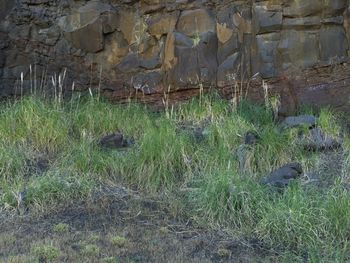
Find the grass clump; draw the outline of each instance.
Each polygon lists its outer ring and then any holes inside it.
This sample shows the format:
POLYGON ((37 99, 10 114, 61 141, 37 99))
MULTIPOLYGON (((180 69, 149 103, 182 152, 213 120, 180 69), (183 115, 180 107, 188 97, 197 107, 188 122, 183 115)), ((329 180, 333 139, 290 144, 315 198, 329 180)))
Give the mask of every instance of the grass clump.
POLYGON ((120 247, 125 247, 127 243, 127 239, 125 237, 119 236, 114 236, 110 238, 110 241, 113 246, 116 246, 122 248, 120 247))
POLYGON ((57 151, 66 143, 68 135, 68 128, 65 116, 62 110, 56 108, 53 103, 31 97, 27 97, 18 102, 2 110, 0 117, 0 138, 12 143, 24 143, 29 145, 34 149, 40 151, 46 151, 53 152, 57 151))
POLYGON ((0 247, 11 247, 15 245, 16 241, 16 237, 14 235, 10 234, 1 234, 0 237, 0 247))
POLYGON ((35 261, 32 257, 23 255, 19 256, 12 256, 7 259, 6 263, 33 263, 35 261))
POLYGON ((86 256, 93 257, 95 257, 99 255, 100 253, 100 249, 97 245, 93 244, 87 244, 87 246, 86 244, 82 250, 82 254, 86 256))
POLYGON ((117 263, 122 262, 116 257, 106 257, 102 259, 101 262, 102 263, 117 263))
POLYGON ((56 262, 58 259, 60 255, 60 250, 56 247, 52 245, 47 244, 43 244, 41 245, 36 245, 33 247, 32 248, 32 253, 34 257, 39 261, 37 262, 56 262))
POLYGON ((70 228, 68 224, 63 223, 59 223, 57 224, 53 227, 53 231, 57 233, 61 234, 69 232, 69 228, 70 228))
POLYGON ((28 182, 27 189, 27 195, 25 201, 28 204, 34 204, 43 207, 63 201, 68 201, 73 200, 77 198, 82 198, 87 197, 93 185, 89 178, 83 176, 75 175, 70 175, 53 172, 40 177, 34 177, 28 182))

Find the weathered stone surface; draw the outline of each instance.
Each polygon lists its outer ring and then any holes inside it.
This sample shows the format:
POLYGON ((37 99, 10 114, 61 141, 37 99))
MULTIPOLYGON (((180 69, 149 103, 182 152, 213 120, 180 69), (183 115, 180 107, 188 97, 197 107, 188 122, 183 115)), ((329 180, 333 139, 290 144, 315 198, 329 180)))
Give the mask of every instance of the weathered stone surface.
POLYGON ((323 13, 324 16, 328 17, 332 17, 340 15, 342 15, 344 11, 345 11, 349 4, 347 0, 324 0, 323 13))
POLYGON ((223 43, 219 40, 217 54, 217 59, 219 64, 223 63, 227 58, 236 52, 238 52, 240 47, 240 44, 238 38, 238 33, 234 32, 228 40, 223 43))
POLYGON ((255 32, 259 34, 264 33, 277 31, 281 29, 282 27, 282 18, 283 14, 282 13, 282 9, 281 5, 273 5, 275 6, 268 5, 263 2, 264 3, 258 3, 254 5, 255 23, 255 32))
POLYGON ((144 73, 140 73, 134 77, 131 81, 133 83, 131 83, 134 89, 143 93, 144 94, 150 94, 158 92, 160 92, 163 90, 162 83, 162 76, 160 72, 156 71, 152 72, 144 73))
POLYGON ((14 7, 15 3, 15 1, 11 0, 2 0, 0 3, 0 21, 4 19, 9 13, 12 8, 14 7))
MULTIPOLYGON (((281 104, 278 114, 285 115, 293 114, 300 103, 309 103, 319 105, 331 105, 343 110, 350 91, 349 78, 334 69, 334 65, 345 62, 349 57, 350 17, 348 0, 320 0, 226 1, 124 0, 58 1, 38 0, 15 1, 1 0, 0 8, 0 96, 15 94, 15 83, 23 72, 25 83, 29 83, 29 65, 35 65, 46 72, 46 78, 67 68, 67 90, 71 88, 74 80, 75 89, 101 88, 102 93, 113 100, 124 101, 134 97, 146 102, 161 104, 165 93, 169 100, 186 99, 211 87, 216 87, 226 94, 239 82, 244 81, 242 86, 246 87, 254 73, 265 79, 265 83, 271 83, 271 94, 280 96, 281 104), (332 65, 330 72, 318 67, 332 65), (290 75, 290 81, 285 82, 285 75, 290 75)), ((251 87, 248 93, 253 98, 260 101, 264 96, 260 83, 258 88, 251 87)), ((344 65, 344 71, 348 72, 349 66, 344 65)))
POLYGON ((169 72, 170 82, 175 84, 175 87, 183 87, 181 88, 190 87, 190 88, 197 87, 200 83, 199 77, 200 75, 199 68, 197 58, 197 52, 193 52, 192 48, 184 47, 177 47, 176 51, 178 62, 178 64, 169 72))
POLYGON ((216 51, 218 48, 217 44, 218 42, 216 34, 210 31, 203 34, 199 43, 197 47, 198 57, 198 63, 200 75, 200 81, 202 85, 209 86, 215 86, 216 84, 217 63, 217 56, 216 51))
POLYGON ((234 86, 236 82, 237 84, 239 74, 240 56, 241 55, 237 52, 232 55, 228 57, 225 61, 219 65, 217 75, 217 83, 218 87, 223 87, 231 85, 234 86))
POLYGON ((310 0, 306 1, 294 0, 288 0, 283 2, 287 3, 286 4, 283 11, 284 16, 289 17, 305 17, 321 13, 324 7, 324 2, 320 0, 310 0))
POLYGON ((281 34, 279 33, 269 33, 267 34, 258 35, 257 38, 257 48, 259 56, 259 60, 260 62, 258 66, 258 70, 263 77, 271 77, 276 75, 277 73, 277 49, 280 42, 281 34))
POLYGON ((209 31, 214 32, 215 32, 216 24, 214 19, 214 15, 209 10, 201 9, 196 9, 198 10, 193 10, 183 11, 181 14, 177 24, 177 31, 191 37, 197 36, 209 31))
POLYGON ((342 26, 324 26, 320 31, 320 39, 321 61, 329 61, 333 59, 346 59, 348 50, 348 45, 346 33, 342 26))
POLYGON ((305 68, 314 66, 319 60, 319 41, 317 32, 313 31, 305 31, 287 30, 283 30, 281 34, 281 39, 278 45, 277 51, 280 56, 279 58, 281 66, 280 69, 285 70, 289 68, 292 65, 305 68))
POLYGON ((321 17, 317 16, 309 16, 311 17, 293 18, 285 18, 283 22, 283 28, 286 29, 292 29, 315 28, 319 28, 321 25, 321 17))
POLYGON ((227 27, 226 24, 223 24, 217 23, 217 35, 218 39, 221 44, 224 44, 231 39, 234 33, 234 30, 230 28, 227 27))
POLYGON ((117 15, 110 5, 104 4, 98 1, 92 1, 78 9, 76 13, 60 18, 58 22, 59 25, 63 31, 66 38, 69 41, 77 48, 93 53, 102 50, 104 46, 104 42, 103 33, 110 33, 117 29, 118 23, 117 15))
POLYGON ((149 33, 159 38, 163 35, 173 32, 174 29, 179 16, 179 12, 177 11, 178 12, 174 12, 167 14, 158 14, 150 19, 148 22, 149 33))
POLYGON ((323 66, 307 69, 300 69, 290 73, 290 75, 274 78, 262 80, 258 78, 250 82, 248 97, 252 100, 264 103, 264 90, 262 81, 264 81, 270 96, 280 96, 281 106, 279 114, 282 116, 291 116, 297 114, 298 106, 303 105, 313 106, 318 108, 323 107, 330 106, 334 109, 340 111, 349 111, 350 89, 350 64, 336 64, 331 67, 323 66))

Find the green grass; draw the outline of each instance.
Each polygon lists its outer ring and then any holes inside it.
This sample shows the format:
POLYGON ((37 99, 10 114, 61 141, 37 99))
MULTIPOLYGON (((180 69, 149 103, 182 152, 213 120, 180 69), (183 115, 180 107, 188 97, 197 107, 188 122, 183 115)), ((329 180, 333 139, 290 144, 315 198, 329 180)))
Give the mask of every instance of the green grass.
POLYGON ((70 228, 68 224, 63 223, 59 223, 57 224, 53 227, 53 231, 59 234, 61 234, 69 232, 69 228, 70 228))
POLYGON ((127 243, 128 242, 126 238, 121 236, 112 236, 110 239, 111 244, 118 247, 124 247, 127 243))
MULTIPOLYGON (((243 101, 236 109, 232 109, 227 102, 212 94, 189 102, 171 111, 154 113, 139 104, 115 105, 92 98, 60 104, 30 96, 0 107, 0 207, 8 209, 17 209, 21 202, 33 210, 53 209, 63 203, 69 203, 88 198, 99 185, 123 184, 147 193, 165 193, 173 198, 174 207, 193 219, 202 226, 224 228, 245 240, 259 239, 278 255, 279 259, 285 261, 301 261, 306 258, 311 262, 343 262, 350 259, 350 194, 344 185, 350 183, 350 140, 345 138, 342 163, 343 171, 326 190, 296 182, 281 193, 260 184, 260 179, 274 169, 288 162, 299 161, 306 172, 314 171, 322 160, 319 154, 306 152, 296 142, 299 129, 281 130, 274 121, 271 109, 243 101), (100 137, 119 130, 136 142, 131 148, 123 150, 102 149, 98 144, 100 137), (246 148, 247 154, 246 170, 240 171, 238 153, 247 131, 256 131, 261 139, 257 146, 246 148), (28 164, 37 157, 43 157, 49 161, 48 170, 36 174, 28 164), (192 132, 197 129, 203 129, 203 140, 197 142, 192 132), (26 191, 25 200, 19 200, 18 193, 26 191), (179 197, 178 192, 184 193, 179 197)), ((327 132, 333 135, 339 135, 341 131, 337 115, 327 108, 319 112, 319 125, 327 132)), ((33 248, 33 257, 58 258, 57 250, 46 245, 33 248)), ((96 256, 101 252, 96 245, 86 245, 81 253, 88 256, 96 256)), ((57 225, 53 231, 60 233, 66 231, 64 226, 57 225)), ((118 236, 110 240, 120 247, 118 236)), ((115 258, 105 258, 105 262, 114 262, 115 258)))
POLYGON ((60 250, 56 247, 50 244, 37 244, 32 247, 32 253, 34 257, 35 257, 37 261, 35 262, 56 262, 60 255, 60 250))

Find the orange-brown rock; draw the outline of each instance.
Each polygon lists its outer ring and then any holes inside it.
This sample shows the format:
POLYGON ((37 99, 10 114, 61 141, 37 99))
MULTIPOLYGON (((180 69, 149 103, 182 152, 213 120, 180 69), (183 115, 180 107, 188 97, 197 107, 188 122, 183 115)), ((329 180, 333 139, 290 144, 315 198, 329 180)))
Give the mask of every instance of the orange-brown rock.
MULTIPOLYGON (((158 105, 188 98, 200 92, 215 88, 225 94, 234 93, 247 87, 244 93, 254 100, 263 101, 264 96, 261 82, 251 78, 258 75, 269 86, 269 94, 279 96, 281 102, 280 115, 290 115, 302 104, 331 105, 338 109, 347 109, 350 67, 343 63, 348 61, 350 34, 349 4, 347 0, 318 0, 302 1, 298 0, 232 1, 167 0, 77 1, 21 0, 17 1, 1 0, 0 5, 0 98, 19 93, 18 80, 23 74, 23 92, 29 91, 33 85, 32 79, 45 80, 66 70, 65 89, 70 92, 74 83, 75 90, 100 89, 105 96, 116 101, 124 101, 134 98, 158 105)), ((53 90, 51 81, 40 85, 53 90)))

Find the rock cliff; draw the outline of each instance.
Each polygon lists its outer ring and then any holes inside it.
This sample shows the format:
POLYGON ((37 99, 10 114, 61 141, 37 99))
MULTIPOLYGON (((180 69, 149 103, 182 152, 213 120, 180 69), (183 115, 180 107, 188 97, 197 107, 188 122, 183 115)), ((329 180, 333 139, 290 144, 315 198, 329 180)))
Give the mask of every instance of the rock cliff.
POLYGON ((347 0, 271 0, 267 1, 199 0, 107 0, 100 1, 49 0, 1 0, 0 8, 0 96, 8 96, 18 92, 15 84, 23 72, 23 87, 28 90, 34 78, 43 81, 46 75, 62 72, 66 67, 67 71, 64 87, 69 90, 74 82, 75 89, 99 88, 104 95, 114 100, 122 101, 136 96, 145 101, 161 104, 165 97, 175 100, 192 96, 200 90, 215 87, 228 94, 237 83, 245 82, 244 89, 251 85, 247 95, 258 100, 263 98, 261 84, 251 78, 259 73, 259 77, 267 80, 272 92, 280 95, 283 102, 289 105, 295 103, 331 104, 340 108, 346 107, 349 100, 350 69, 347 65, 350 33, 348 19, 349 4, 347 0))

